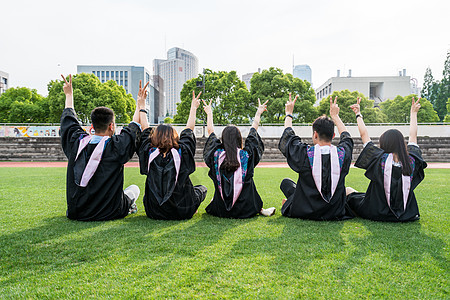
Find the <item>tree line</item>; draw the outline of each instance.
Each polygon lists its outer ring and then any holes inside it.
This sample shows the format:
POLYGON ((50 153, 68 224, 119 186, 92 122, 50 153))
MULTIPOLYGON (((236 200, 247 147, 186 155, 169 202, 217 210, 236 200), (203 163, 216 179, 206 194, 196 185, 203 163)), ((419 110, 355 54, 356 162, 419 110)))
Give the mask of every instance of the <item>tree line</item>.
MULTIPOLYGON (((25 87, 10 88, 3 93, 0 97, 0 123, 59 123, 65 103, 65 96, 62 88, 64 83, 62 80, 53 80, 48 83, 48 97, 40 96, 35 89, 29 89, 25 87)), ((131 121, 136 105, 135 101, 131 94, 127 94, 124 88, 112 80, 102 83, 95 75, 91 74, 81 73, 73 76, 73 91, 76 102, 76 108, 77 114, 81 121, 85 123, 90 123, 90 112, 96 107, 101 106, 105 106, 114 110, 117 123, 127 123, 131 121)))
MULTIPOLYGON (((176 123, 185 123, 189 115, 191 96, 193 89, 196 93, 203 92, 201 98, 207 101, 212 100, 212 105, 215 124, 249 124, 257 109, 258 97, 262 101, 269 100, 267 107, 268 113, 262 116, 262 123, 284 123, 285 105, 290 93, 300 96, 295 105, 293 123, 311 123, 319 116, 329 114, 329 98, 324 98, 318 106, 314 106, 316 100, 315 93, 309 82, 294 77, 290 74, 284 74, 280 68, 269 68, 253 75, 250 82, 251 86, 249 91, 244 82, 240 80, 235 71, 227 72, 222 71, 216 72, 208 69, 197 77, 186 82, 181 92, 181 102, 177 104, 177 113, 172 121, 176 123), (198 86, 198 82, 204 82, 204 86, 198 86)), ((418 95, 398 96, 391 100, 380 103, 379 107, 374 107, 374 101, 356 91, 343 90, 333 92, 332 97, 338 97, 337 102, 341 108, 340 116, 344 123, 355 123, 354 114, 349 107, 356 102, 357 97, 361 98, 361 112, 366 123, 409 123, 409 111, 412 98, 418 95)), ((439 118, 432 104, 426 98, 420 101, 422 108, 418 115, 418 122, 438 122, 439 118)), ((203 110, 197 110, 197 121, 200 123, 207 119, 203 110)))

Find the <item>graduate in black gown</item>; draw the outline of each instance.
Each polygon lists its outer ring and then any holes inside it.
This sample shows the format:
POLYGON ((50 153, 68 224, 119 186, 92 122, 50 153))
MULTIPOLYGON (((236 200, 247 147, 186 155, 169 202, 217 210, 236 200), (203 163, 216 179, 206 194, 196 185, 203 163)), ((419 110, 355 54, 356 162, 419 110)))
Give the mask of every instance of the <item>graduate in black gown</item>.
POLYGON ((122 218, 137 211, 135 202, 139 195, 139 188, 134 184, 123 191, 124 178, 123 174, 124 164, 131 159, 136 150, 136 140, 140 138, 141 131, 139 121, 140 108, 145 107, 145 102, 137 103, 136 109, 132 123, 122 129, 120 135, 115 135, 115 118, 114 113, 111 109, 104 107, 98 107, 91 112, 91 119, 95 133, 92 137, 80 126, 74 109, 73 100, 72 77, 70 74, 68 82, 64 76, 62 76, 65 82, 63 89, 66 96, 65 108, 61 118, 61 141, 63 150, 68 159, 66 187, 67 203, 67 217, 70 219, 86 221, 98 221, 122 218))
POLYGON ((333 102, 330 96, 330 111, 331 119, 325 116, 317 118, 313 124, 313 147, 302 142, 300 137, 296 136, 292 127, 292 116, 297 96, 292 102, 289 94, 289 100, 286 105, 285 129, 279 143, 279 149, 286 158, 290 168, 299 174, 297 183, 288 178, 283 180, 280 187, 286 198, 282 208, 283 216, 315 220, 341 220, 351 218, 351 213, 346 206, 346 199, 345 178, 349 171, 352 157, 353 141, 351 137, 339 116, 339 108, 336 102, 337 96, 333 102), (335 123, 340 135, 340 140, 337 147, 331 144, 334 134, 335 123))
POLYGON ((366 170, 365 176, 371 180, 366 193, 359 193, 352 189, 348 199, 348 205, 359 217, 377 221, 405 222, 418 220, 420 216, 414 190, 424 178, 424 169, 428 166, 423 159, 417 141, 417 113, 420 108, 420 97, 416 102, 413 96, 410 115, 410 129, 409 142, 407 146, 401 132, 395 129, 391 129, 383 133, 380 137, 380 147, 375 146, 369 136, 360 112, 359 97, 357 103, 351 106, 356 115, 359 131, 364 145, 364 149, 356 161, 355 166, 366 170))
POLYGON ((169 125, 161 124, 155 129, 149 127, 146 118, 141 119, 143 131, 141 142, 138 152, 141 174, 147 175, 145 185, 145 194, 143 200, 147 217, 154 219, 175 220, 190 219, 196 212, 199 206, 205 198, 207 191, 206 187, 201 185, 193 186, 189 177, 195 170, 195 162, 194 158, 196 147, 196 139, 193 132, 195 124, 196 112, 200 102, 199 98, 201 93, 196 97, 193 91, 190 114, 186 127, 181 133, 179 137, 175 129, 169 125))
POLYGON ((263 209, 263 201, 258 193, 253 179, 254 169, 259 162, 264 152, 264 146, 262 140, 257 132, 259 125, 261 115, 266 109, 266 102, 261 104, 258 99, 259 105, 251 128, 245 143, 244 147, 242 147, 242 137, 238 128, 232 125, 225 128, 222 133, 222 143, 214 133, 212 106, 212 101, 208 104, 204 101, 204 109, 207 115, 207 128, 209 136, 206 142, 203 153, 204 160, 209 168, 209 177, 214 181, 215 191, 211 202, 206 208, 206 212, 217 217, 232 218, 248 218, 253 217, 259 213, 265 216, 272 216, 275 212, 275 208, 263 209))

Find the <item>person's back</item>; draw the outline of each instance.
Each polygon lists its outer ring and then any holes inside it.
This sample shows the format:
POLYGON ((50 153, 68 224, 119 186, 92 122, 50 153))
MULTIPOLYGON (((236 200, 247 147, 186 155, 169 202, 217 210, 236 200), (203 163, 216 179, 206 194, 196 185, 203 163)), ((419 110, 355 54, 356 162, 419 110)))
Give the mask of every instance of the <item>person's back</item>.
POLYGON ((286 107, 285 129, 279 143, 279 149, 286 158, 290 168, 299 174, 297 183, 287 178, 282 181, 280 187, 286 198, 282 208, 283 216, 316 220, 340 220, 353 217, 346 206, 345 178, 349 171, 352 157, 353 141, 339 117, 339 109, 336 102, 330 101, 330 113, 333 120, 324 116, 317 119, 313 124, 313 146, 303 143, 300 137, 296 136, 292 126, 292 114, 296 99, 289 101, 286 107), (334 134, 334 123, 336 123, 341 137, 337 147, 331 144, 334 134))
POLYGON ((74 220, 91 221, 109 220, 126 217, 140 192, 136 185, 123 192, 123 166, 133 155, 135 151, 135 142, 140 133, 139 124, 132 123, 128 126, 123 128, 119 135, 113 135, 115 130, 114 113, 109 108, 101 107, 94 109, 91 114, 92 122, 97 135, 91 136, 83 130, 78 121, 77 116, 73 108, 72 83, 70 77, 70 83, 66 81, 64 88, 66 95, 66 105, 61 118, 61 142, 63 150, 68 160, 66 189, 67 205, 67 217, 74 220))
POLYGON ((169 125, 160 124, 155 130, 148 128, 147 120, 140 120, 144 129, 138 152, 141 174, 146 175, 145 193, 143 200, 146 213, 149 218, 169 220, 175 220, 190 219, 196 212, 199 206, 206 196, 207 188, 200 185, 194 187, 189 177, 195 170, 195 162, 194 158, 196 146, 196 139, 193 131, 195 123, 195 113, 199 103, 198 96, 193 98, 191 112, 186 127, 181 133, 179 138, 174 128, 169 125))
POLYGON ((409 143, 407 147, 404 138, 401 132, 395 129, 391 129, 383 133, 380 137, 380 147, 376 146, 370 139, 359 109, 360 98, 352 108, 357 116, 358 126, 364 146, 363 150, 356 161, 355 166, 366 170, 365 175, 370 181, 366 193, 359 193, 353 190, 348 199, 348 206, 360 217, 377 221, 401 222, 418 220, 420 216, 414 190, 424 178, 424 170, 427 166, 417 143, 417 112, 420 108, 419 99, 416 103, 413 98, 412 103, 409 143))
POLYGON ((232 218, 248 218, 253 217, 259 213, 265 216, 272 216, 275 212, 275 208, 263 209, 263 202, 256 188, 253 178, 255 168, 261 159, 264 151, 264 146, 261 138, 257 132, 261 115, 266 109, 267 100, 264 104, 259 104, 252 126, 243 146, 241 133, 237 127, 232 125, 225 128, 222 133, 222 142, 218 139, 214 132, 211 102, 207 106, 206 102, 204 108, 207 115, 207 128, 209 136, 203 151, 203 157, 205 162, 209 169, 209 176, 212 180, 216 190, 210 203, 206 208, 206 212, 217 217, 232 218))

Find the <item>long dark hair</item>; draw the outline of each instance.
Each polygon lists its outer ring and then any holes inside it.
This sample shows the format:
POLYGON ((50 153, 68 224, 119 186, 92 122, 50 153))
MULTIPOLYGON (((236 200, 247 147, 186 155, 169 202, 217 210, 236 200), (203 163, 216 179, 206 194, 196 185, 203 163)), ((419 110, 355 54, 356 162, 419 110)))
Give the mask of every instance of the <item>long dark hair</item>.
POLYGON ((225 152, 226 152, 226 156, 221 167, 226 170, 232 172, 236 171, 239 166, 239 163, 237 155, 237 148, 242 149, 242 138, 241 133, 237 127, 233 125, 229 126, 225 127, 222 133, 222 142, 225 152))
POLYGON ((380 148, 384 150, 385 152, 390 153, 395 153, 402 165, 402 174, 406 176, 410 176, 412 172, 412 169, 410 165, 410 161, 409 154, 407 150, 406 143, 403 134, 399 130, 395 129, 389 129, 383 133, 380 137, 380 148))
POLYGON ((156 128, 150 138, 151 138, 152 146, 158 148, 160 152, 165 153, 169 151, 173 148, 178 149, 179 147, 178 143, 179 137, 177 132, 171 125, 159 124, 156 128))

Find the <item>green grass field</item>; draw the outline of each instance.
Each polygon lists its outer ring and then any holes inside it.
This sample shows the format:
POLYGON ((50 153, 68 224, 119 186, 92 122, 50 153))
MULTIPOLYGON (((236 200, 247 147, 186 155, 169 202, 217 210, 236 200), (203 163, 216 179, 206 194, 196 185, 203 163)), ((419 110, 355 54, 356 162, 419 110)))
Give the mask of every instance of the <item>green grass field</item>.
MULTIPOLYGON (((138 204, 139 212, 122 220, 86 223, 68 220, 65 216, 65 168, 0 168, 0 298, 177 298, 338 298, 449 299, 449 242, 450 170, 426 170, 426 179, 416 190, 421 216, 421 221, 402 224, 381 223, 358 219, 340 222, 318 222, 284 218, 280 214, 282 194, 278 187, 284 177, 298 178, 288 169, 256 169, 255 181, 266 207, 275 206, 277 211, 275 216, 268 218, 261 216, 246 220, 221 219, 207 215, 204 209, 211 196, 211 191, 193 219, 186 221, 156 221, 146 218, 141 195, 138 204)), ((346 184, 363 191, 368 183, 360 169, 351 169, 346 184)), ((139 174, 137 168, 126 168, 125 185, 138 184, 142 191, 145 178, 139 174)), ((191 178, 195 184, 203 184, 212 189, 212 183, 207 176, 207 168, 198 168, 191 178)))

